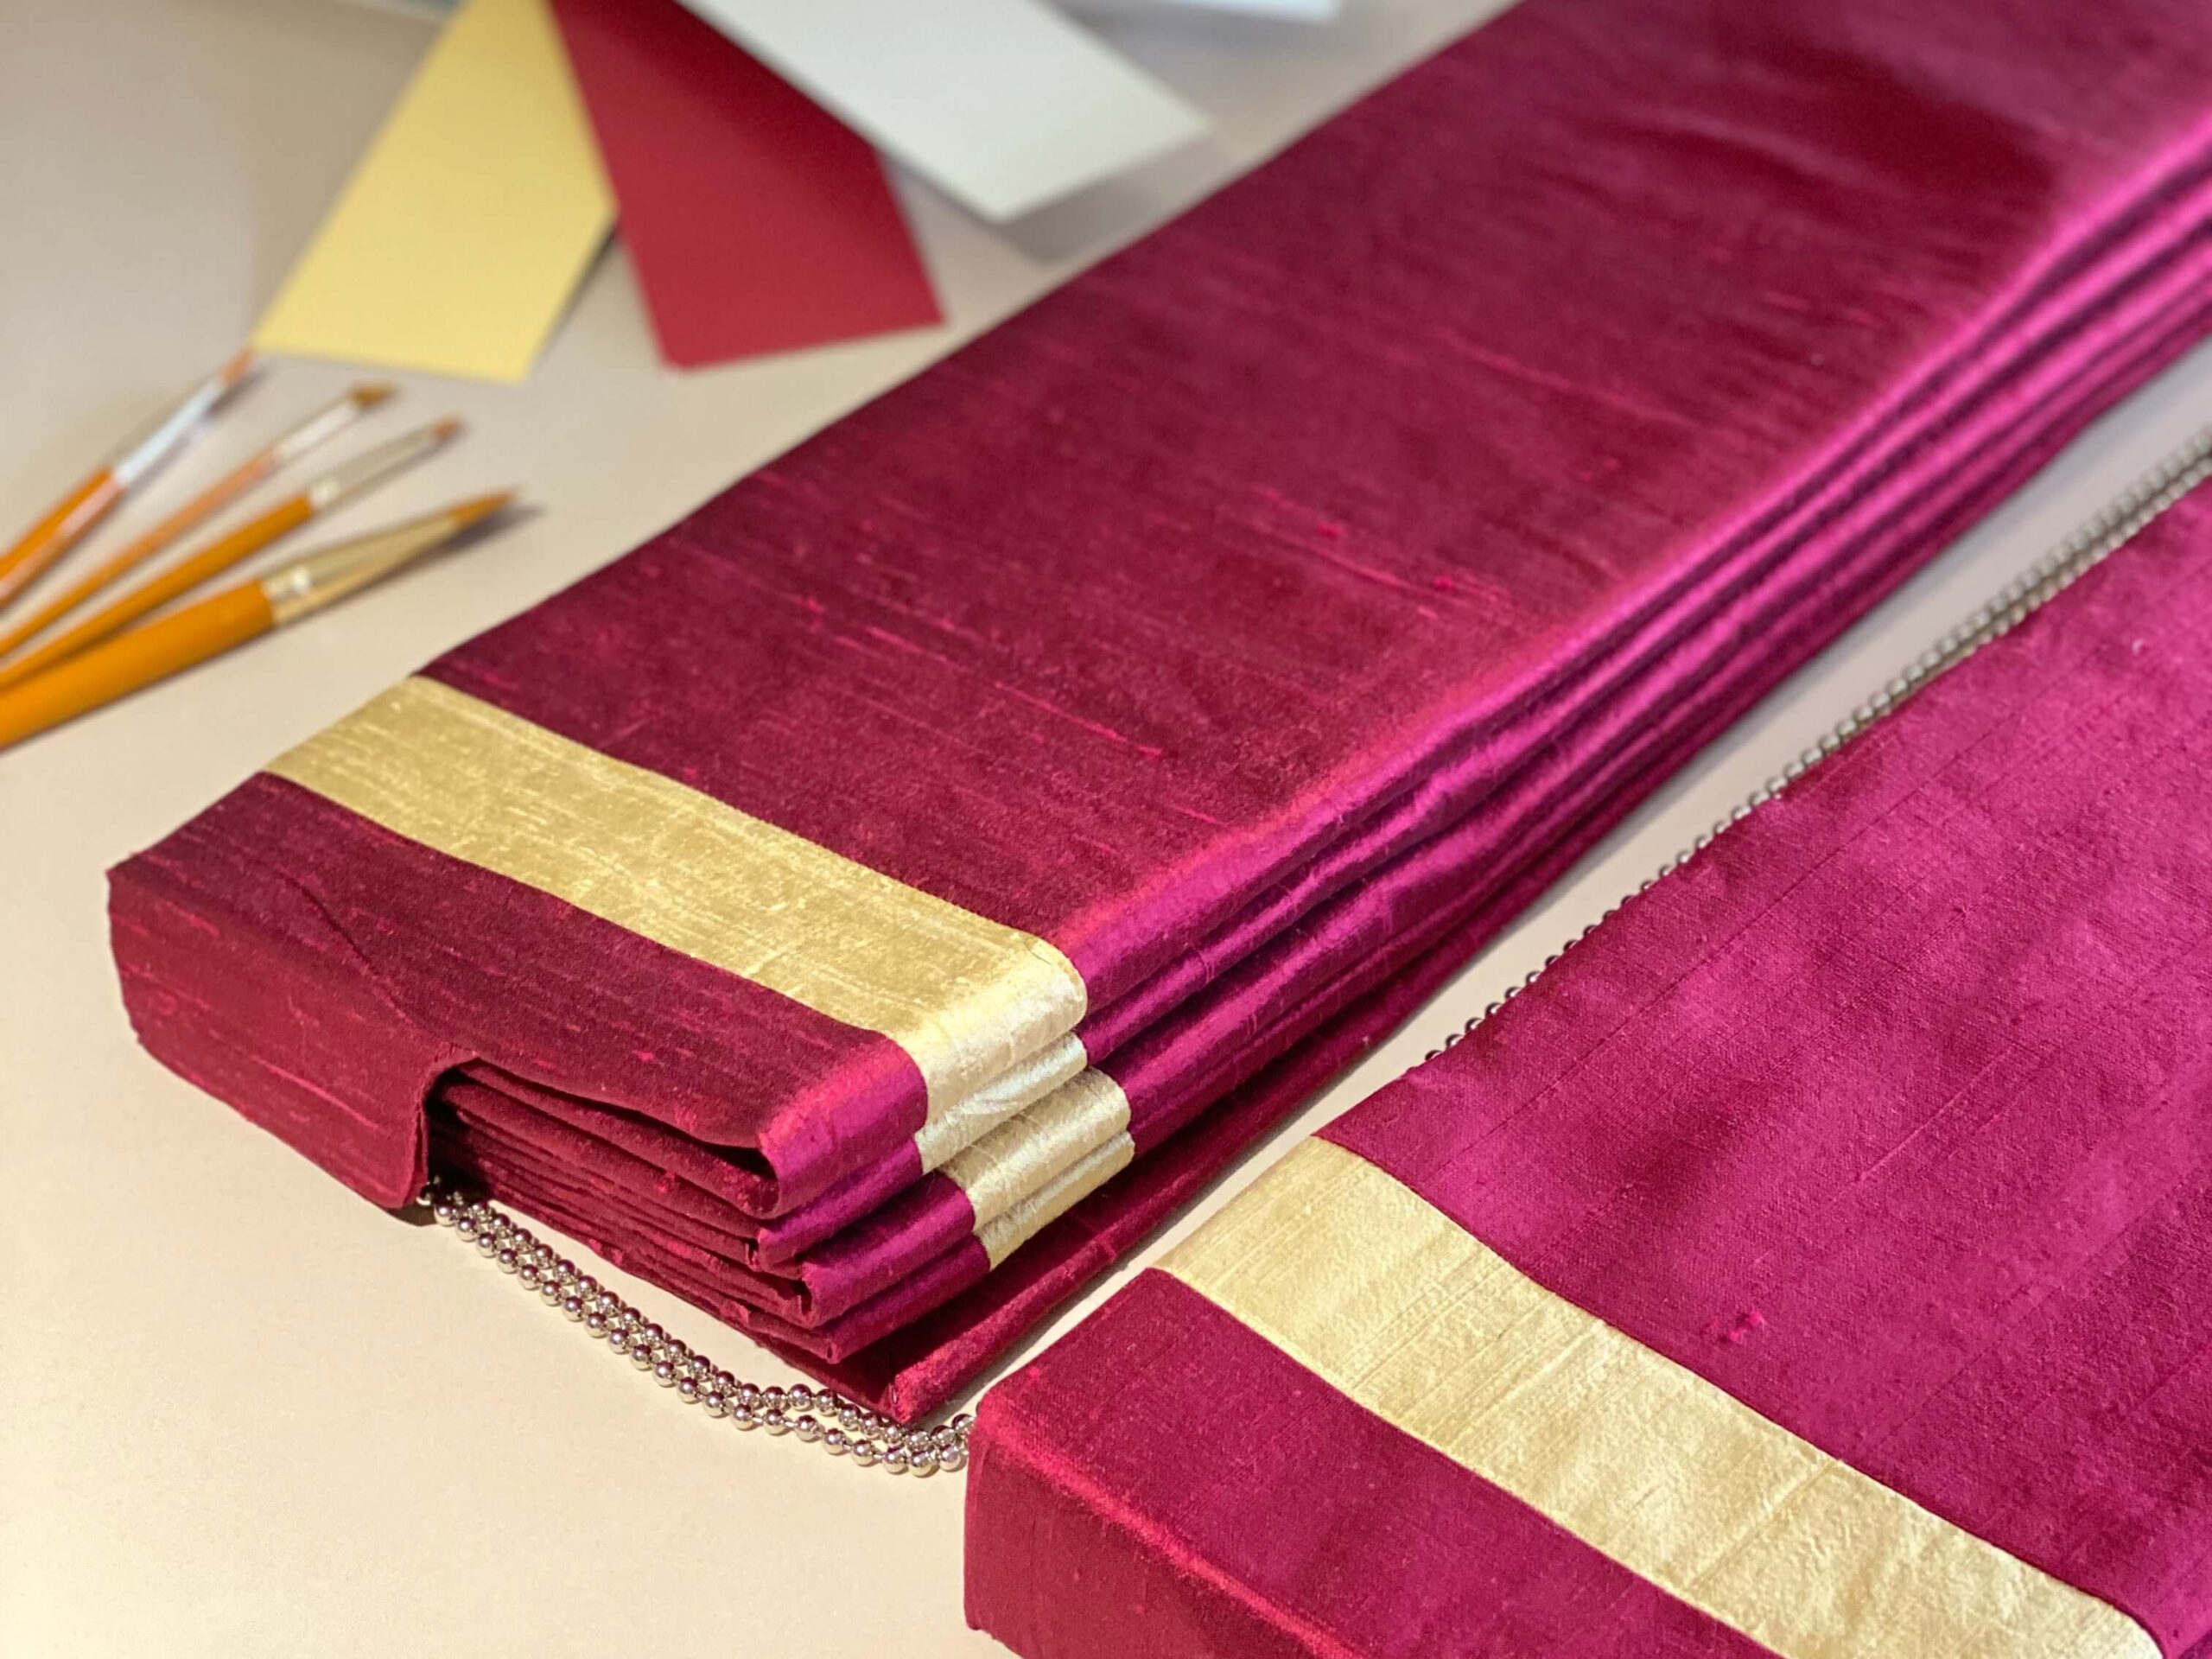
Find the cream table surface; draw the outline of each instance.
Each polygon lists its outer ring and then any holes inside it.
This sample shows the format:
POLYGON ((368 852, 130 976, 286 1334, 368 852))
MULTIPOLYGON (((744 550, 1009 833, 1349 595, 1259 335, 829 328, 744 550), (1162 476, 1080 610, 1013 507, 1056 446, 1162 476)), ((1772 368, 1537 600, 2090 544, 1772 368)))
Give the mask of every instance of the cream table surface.
MULTIPOLYGON (((722 1653, 944 1656, 997 1651, 961 1618, 961 1480, 898 1481, 687 1413, 442 1234, 389 1218, 155 1065, 130 1040, 105 953, 102 874, 283 749, 430 655, 615 556, 736 476, 946 350, 1497 6, 1497 0, 1357 0, 1332 30, 1125 5, 1093 22, 1218 119, 1211 143, 999 232, 914 187, 906 194, 951 321, 945 327, 685 375, 658 366, 623 256, 609 251, 530 384, 500 389, 404 376, 410 419, 455 410, 473 423, 464 447, 391 489, 355 524, 512 480, 544 511, 497 541, 0 759, 0 1652, 10 1656, 722 1653)), ((11 533, 141 414, 243 336, 429 37, 417 19, 323 0, 0 0, 0 529, 11 533)), ((1535 964, 1980 600, 2212 415, 2212 353, 2200 353, 2096 428, 2022 494, 1688 769, 1366 1065, 1339 1082, 1168 1231, 1177 1235, 1306 1130, 1350 1105, 1535 964)), ((197 456, 210 462, 351 378, 334 365, 283 363, 197 456)), ((779 1368, 704 1316, 610 1269, 604 1275, 741 1375, 779 1379, 779 1368)), ((132 516, 144 522, 207 466, 172 474, 132 516)))

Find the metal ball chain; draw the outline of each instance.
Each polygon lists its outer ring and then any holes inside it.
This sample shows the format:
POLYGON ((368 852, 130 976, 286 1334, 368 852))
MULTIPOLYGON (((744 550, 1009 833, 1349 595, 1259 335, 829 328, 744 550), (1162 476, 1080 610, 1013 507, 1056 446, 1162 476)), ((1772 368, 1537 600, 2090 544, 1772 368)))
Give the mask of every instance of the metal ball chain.
POLYGON ((798 1385, 776 1389, 742 1382, 672 1337, 490 1205, 434 1179, 421 1196, 435 1217, 522 1284, 683 1401, 744 1431, 764 1429, 772 1436, 791 1435, 861 1465, 919 1478, 961 1470, 966 1465, 972 1417, 963 1413, 935 1427, 907 1427, 833 1393, 798 1385))

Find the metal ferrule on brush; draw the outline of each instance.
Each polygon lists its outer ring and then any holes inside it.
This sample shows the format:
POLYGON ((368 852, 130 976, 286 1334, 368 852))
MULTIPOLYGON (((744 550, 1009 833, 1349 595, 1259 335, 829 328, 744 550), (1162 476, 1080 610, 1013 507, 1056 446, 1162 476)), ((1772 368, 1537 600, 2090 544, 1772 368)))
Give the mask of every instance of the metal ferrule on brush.
POLYGON ((241 380, 251 365, 250 355, 242 353, 191 389, 170 411, 154 419, 119 446, 106 467, 122 486, 128 490, 161 462, 241 380))
POLYGON ((379 481, 448 442, 460 429, 459 422, 446 420, 402 435, 369 450, 315 480, 302 493, 310 506, 317 514, 379 481))
POLYGON ((381 384, 372 384, 354 388, 293 429, 270 447, 267 456, 270 471, 279 470, 342 431, 366 410, 391 396, 391 388, 381 384))
POLYGON ((322 550, 262 579, 260 586, 276 626, 285 626, 336 602, 395 573, 453 537, 455 529, 449 515, 442 513, 322 550))

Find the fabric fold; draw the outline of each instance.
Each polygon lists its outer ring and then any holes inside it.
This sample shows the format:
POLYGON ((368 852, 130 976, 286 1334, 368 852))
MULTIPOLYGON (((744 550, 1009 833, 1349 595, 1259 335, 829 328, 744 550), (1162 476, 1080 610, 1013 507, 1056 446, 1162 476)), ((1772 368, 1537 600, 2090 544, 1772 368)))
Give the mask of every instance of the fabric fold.
POLYGON ((1465 1041, 1386 1088, 1294 1152, 1102 1312, 984 1399, 976 1433, 968 1553, 970 1620, 1038 1659, 1138 1644, 1253 1653, 1420 1653, 1437 1630, 1531 1653, 1896 1651, 2189 1656, 2212 1640, 2212 491, 2201 483, 2105 563, 1914 696, 1613 914, 1465 1041))
POLYGON ((713 500, 622 561, 449 654, 296 750, 115 874, 113 927, 127 1005, 147 1046, 381 1204, 407 1202, 433 1166, 454 1170, 738 1324, 824 1378, 905 1415, 931 1408, 1255 1134, 1435 983, 1682 760, 2212 321, 2212 46, 2180 0, 2122 0, 2125 25, 2084 35, 2039 7, 1942 0, 1737 10, 1711 0, 1526 0, 1183 217, 713 500))

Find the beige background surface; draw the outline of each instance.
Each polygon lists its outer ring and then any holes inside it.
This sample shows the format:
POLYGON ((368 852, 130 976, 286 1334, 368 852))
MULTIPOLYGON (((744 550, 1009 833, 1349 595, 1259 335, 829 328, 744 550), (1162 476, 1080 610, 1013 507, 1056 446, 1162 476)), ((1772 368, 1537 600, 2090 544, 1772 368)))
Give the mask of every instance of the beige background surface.
MULTIPOLYGON (((466 444, 351 518, 359 525, 480 487, 518 482, 545 511, 494 543, 0 759, 0 1652, 10 1656, 715 1653, 945 1656, 997 1651, 962 1625, 959 1480, 896 1481, 687 1413, 446 1237, 386 1217, 151 1063, 129 1039, 105 955, 101 874, 287 746, 432 654, 614 556, 751 466, 912 371, 1449 35, 1496 0, 1359 0, 1335 30, 1144 10, 1108 25, 1124 47, 1220 119, 1215 143, 999 235, 918 188, 907 196, 953 323, 941 329, 684 376, 658 368, 620 252, 606 257, 533 381, 517 390, 410 379, 406 420, 456 410, 474 423, 466 444)), ((10 535, 129 425, 242 336, 429 36, 413 18, 320 0, 0 0, 0 531, 10 535)), ((2087 436, 2037 483, 1690 769, 1393 1041, 1223 1184, 1240 1185, 1296 1134, 1352 1103, 1526 971, 2212 412, 2212 353, 2202 353, 2087 436)), ((222 431, 130 513, 143 524, 197 477, 350 378, 330 365, 281 364, 222 431)), ((779 1370, 702 1315, 607 1273, 685 1338, 762 1381, 779 1370)))

